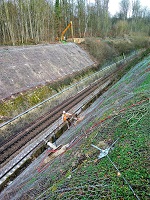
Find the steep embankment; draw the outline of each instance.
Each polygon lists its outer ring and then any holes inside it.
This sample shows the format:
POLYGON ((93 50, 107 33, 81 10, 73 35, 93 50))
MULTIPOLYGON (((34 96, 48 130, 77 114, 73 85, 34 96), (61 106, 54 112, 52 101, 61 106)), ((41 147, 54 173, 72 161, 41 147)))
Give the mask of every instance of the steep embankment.
POLYGON ((149 75, 150 55, 136 65, 117 83, 93 103, 90 108, 85 111, 84 116, 84 120, 75 127, 71 127, 71 129, 63 134, 63 136, 58 139, 57 144, 65 144, 69 143, 69 148, 58 156, 51 158, 49 163, 44 162, 50 150, 46 151, 37 159, 15 180, 5 189, 0 196, 1 199, 37 199, 41 200, 48 199, 141 199, 145 200, 149 200, 148 182, 149 168, 148 170, 149 136, 149 99, 150 77, 149 75), (102 149, 108 149, 105 152, 107 156, 99 160, 97 159, 100 153, 100 150, 94 148, 91 144, 95 145, 102 149), (116 142, 112 149, 108 150, 114 142, 116 142))
POLYGON ((18 93, 40 85, 44 85, 47 83, 56 81, 61 79, 76 72, 80 71, 89 67, 93 65, 94 63, 90 58, 88 54, 75 44, 73 43, 66 44, 60 44, 42 45, 22 47, 1 47, 0 50, 1 61, 0 74, 0 99, 4 99, 16 93, 18 93))

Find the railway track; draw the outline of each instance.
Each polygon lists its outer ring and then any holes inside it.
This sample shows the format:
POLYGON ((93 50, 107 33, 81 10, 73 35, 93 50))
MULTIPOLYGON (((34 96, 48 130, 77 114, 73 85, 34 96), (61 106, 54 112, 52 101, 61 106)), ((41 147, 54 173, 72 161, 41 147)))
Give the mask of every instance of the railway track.
POLYGON ((109 74, 101 78, 72 97, 68 99, 52 109, 43 116, 38 119, 33 123, 32 122, 31 126, 22 131, 15 136, 9 140, 5 141, 5 142, 0 148, 0 165, 7 162, 8 159, 14 154, 22 147, 26 144, 32 139, 52 124, 58 119, 59 119, 62 114, 62 111, 65 110, 67 111, 74 107, 74 106, 80 102, 87 96, 97 89, 99 87, 109 80, 111 79, 114 80, 117 75, 120 71, 124 70, 125 66, 126 65, 122 65, 109 74))
POLYGON ((112 74, 102 78, 83 90, 74 96, 67 100, 63 102, 58 106, 52 109, 42 117, 40 118, 33 124, 28 128, 25 130, 21 132, 15 137, 13 138, 9 141, 5 142, 5 143, 0 149, 0 164, 1 164, 5 161, 23 146, 36 136, 53 123, 62 115, 62 111, 64 110, 68 111, 69 110, 84 99, 87 96, 103 84, 115 75, 114 74, 113 72, 112 74))

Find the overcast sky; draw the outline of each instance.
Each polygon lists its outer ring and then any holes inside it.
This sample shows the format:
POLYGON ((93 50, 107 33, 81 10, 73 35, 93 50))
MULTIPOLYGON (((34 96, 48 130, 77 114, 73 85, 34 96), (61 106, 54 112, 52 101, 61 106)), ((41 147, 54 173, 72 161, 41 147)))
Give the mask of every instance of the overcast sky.
MULTIPOLYGON (((109 12, 113 15, 117 12, 119 11, 119 2, 122 0, 109 0, 109 12)), ((150 0, 140 0, 141 6, 144 7, 148 7, 150 11, 150 0)))

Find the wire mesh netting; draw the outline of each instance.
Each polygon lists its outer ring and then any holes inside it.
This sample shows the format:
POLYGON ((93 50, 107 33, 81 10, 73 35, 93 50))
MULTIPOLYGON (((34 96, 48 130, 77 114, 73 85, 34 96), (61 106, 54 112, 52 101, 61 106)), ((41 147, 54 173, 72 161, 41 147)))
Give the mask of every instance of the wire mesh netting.
POLYGON ((57 151, 52 154, 51 150, 47 149, 41 156, 34 160, 32 164, 19 176, 1 193, 0 198, 5 200, 10 199, 65 199, 135 199, 149 199, 148 165, 149 139, 149 89, 149 67, 150 55, 132 69, 116 84, 98 99, 83 113, 84 119, 76 126, 65 132, 57 141, 57 145, 63 145, 57 151), (98 149, 94 148, 92 144, 103 150, 108 149, 108 154, 100 160, 98 157, 101 153, 98 149), (108 148, 115 142, 110 150, 108 148), (49 158, 47 163, 47 158, 49 158))

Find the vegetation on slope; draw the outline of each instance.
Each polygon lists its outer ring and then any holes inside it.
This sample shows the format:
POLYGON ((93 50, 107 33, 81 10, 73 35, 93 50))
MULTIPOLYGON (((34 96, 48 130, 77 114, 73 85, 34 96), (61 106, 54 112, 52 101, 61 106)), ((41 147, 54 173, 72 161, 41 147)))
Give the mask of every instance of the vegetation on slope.
POLYGON ((11 196, 22 199, 30 199, 34 198, 39 199, 80 199, 84 200, 97 199, 122 199, 127 200, 134 199, 149 200, 149 167, 148 158, 150 149, 149 140, 150 142, 149 127, 149 89, 150 85, 149 68, 149 63, 150 55, 137 64, 112 87, 93 103, 84 113, 85 117, 83 121, 79 123, 77 127, 72 127, 69 131, 65 132, 63 136, 58 139, 57 144, 65 144, 70 143, 69 148, 63 153, 46 164, 43 162, 46 157, 48 150, 29 167, 24 174, 19 177, 13 182, 8 190, 4 194, 10 198, 11 196), (98 159, 100 151, 92 146, 91 144, 95 145, 103 150, 109 148, 115 141, 115 143, 104 158, 98 159), (22 181, 21 186, 18 181, 20 178, 22 181), (22 188, 19 191, 15 188, 22 188), (8 192, 11 188, 11 193, 8 192))
POLYGON ((149 66, 149 57, 145 60, 138 64, 105 94, 91 107, 91 111, 87 114, 84 122, 75 130, 69 131, 69 140, 67 134, 65 139, 66 139, 65 143, 72 138, 77 138, 70 149, 53 163, 48 166, 48 170, 45 170, 46 175, 51 179, 51 185, 38 196, 42 199, 48 197, 52 199, 77 199, 128 199, 139 199, 144 200, 149 199, 149 173, 150 173, 148 160, 150 148, 149 121, 150 115, 149 108, 149 93, 148 88, 150 87, 149 66), (100 151, 91 146, 91 143, 102 149, 105 149, 111 146, 116 140, 116 142, 112 149, 109 151, 108 155, 101 159, 98 159, 100 151), (57 172, 53 169, 57 167, 57 172))

